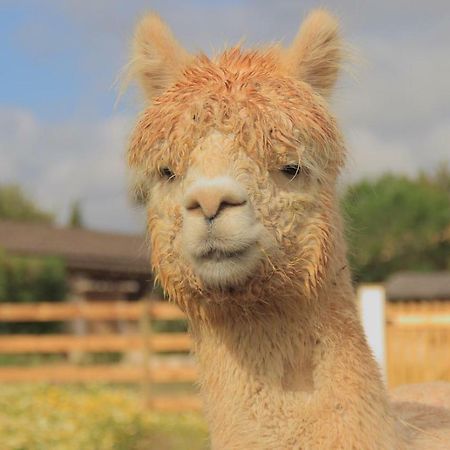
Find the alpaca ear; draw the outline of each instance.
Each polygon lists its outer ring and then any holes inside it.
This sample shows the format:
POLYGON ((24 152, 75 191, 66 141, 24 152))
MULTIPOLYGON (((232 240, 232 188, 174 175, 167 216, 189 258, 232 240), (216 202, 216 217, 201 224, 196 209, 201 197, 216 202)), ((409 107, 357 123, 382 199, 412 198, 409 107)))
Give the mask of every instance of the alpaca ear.
POLYGON ((342 42, 340 37, 339 26, 337 19, 324 9, 318 9, 311 12, 304 21, 300 28, 298 33, 290 47, 286 50, 285 59, 286 65, 290 73, 297 78, 308 83, 318 92, 327 98, 330 95, 337 79, 342 59, 342 42))
POLYGON ((176 79, 181 73, 191 59, 189 53, 177 42, 168 26, 162 20, 157 14, 151 13, 143 18, 136 27, 132 49, 132 57, 129 66, 128 78, 137 78, 149 102, 155 97, 163 93, 176 79))

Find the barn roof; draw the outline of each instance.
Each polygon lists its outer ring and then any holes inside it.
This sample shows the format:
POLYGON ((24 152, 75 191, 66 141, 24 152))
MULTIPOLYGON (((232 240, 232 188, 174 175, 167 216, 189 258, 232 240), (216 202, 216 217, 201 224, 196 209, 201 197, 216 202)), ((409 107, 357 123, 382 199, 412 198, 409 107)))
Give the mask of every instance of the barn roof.
POLYGON ((411 272, 402 272, 395 274, 388 279, 385 285, 387 298, 390 300, 440 300, 450 299, 450 272, 446 271, 440 272, 425 273, 411 272))
POLYGON ((146 275, 150 274, 149 252, 143 236, 105 232, 76 228, 62 228, 47 224, 9 221, 0 221, 0 248, 11 254, 29 256, 59 256, 64 260, 68 269, 79 270, 104 271, 140 275, 146 275))

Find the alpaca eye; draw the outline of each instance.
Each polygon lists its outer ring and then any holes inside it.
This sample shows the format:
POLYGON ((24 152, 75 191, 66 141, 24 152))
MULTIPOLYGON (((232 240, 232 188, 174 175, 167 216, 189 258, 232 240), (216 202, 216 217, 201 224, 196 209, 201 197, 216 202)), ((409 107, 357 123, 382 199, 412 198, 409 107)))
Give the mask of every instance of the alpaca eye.
POLYGON ((281 170, 287 177, 291 178, 295 178, 298 174, 302 173, 302 168, 297 164, 289 164, 282 167, 281 170))
POLYGON ((159 169, 159 174, 160 172, 161 177, 165 178, 168 180, 172 180, 175 176, 175 175, 171 169, 167 167, 163 167, 159 169))

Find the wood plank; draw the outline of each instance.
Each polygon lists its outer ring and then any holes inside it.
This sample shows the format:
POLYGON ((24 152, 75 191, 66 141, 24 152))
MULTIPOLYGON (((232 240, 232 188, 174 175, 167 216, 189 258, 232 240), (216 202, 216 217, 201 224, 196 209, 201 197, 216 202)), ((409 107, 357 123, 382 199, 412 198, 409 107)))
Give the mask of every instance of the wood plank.
POLYGON ((106 303, 100 302, 78 303, 50 303, 22 304, 0 304, 0 321, 6 322, 10 321, 21 322, 34 322, 57 321, 72 320, 81 318, 87 320, 135 320, 141 316, 143 310, 140 303, 130 303, 120 301, 106 303))
POLYGON ((445 315, 445 314, 404 314, 391 317, 389 318, 389 322, 393 325, 398 326, 404 328, 425 328, 446 327, 450 327, 450 314, 445 315))
POLYGON ((151 368, 149 371, 149 381, 157 383, 164 383, 187 382, 192 382, 196 381, 198 372, 196 367, 188 365, 178 366, 170 366, 162 366, 155 368, 151 368))
POLYGON ((191 351, 193 345, 193 341, 191 337, 188 333, 154 333, 150 338, 150 347, 152 352, 179 351, 191 351))
POLYGON ((387 340, 388 382, 391 387, 403 384, 437 380, 450 380, 450 361, 449 357, 450 339, 450 302, 436 301, 406 301, 387 304, 387 325, 386 330, 387 340))
MULTIPOLYGON (((27 353, 61 353, 77 351, 86 352, 125 352, 144 348, 144 341, 141 335, 127 335, 109 334, 107 335, 85 335, 81 336, 71 335, 6 335, 0 336, 0 353, 6 354, 27 353)), ((176 351, 190 351, 192 344, 192 340, 187 333, 155 333, 149 338, 148 346, 153 352, 176 351)))
POLYGON ((135 383, 143 380, 144 376, 144 372, 142 367, 109 366, 84 366, 62 365, 49 365, 45 366, 19 367, 18 366, 0 367, 0 382, 61 382, 65 383, 78 382, 128 382, 135 383))
MULTIPOLYGON (((114 365, 77 366, 73 365, 48 365, 44 366, 21 367, 17 366, 0 367, 0 382, 53 382, 62 383, 85 382, 128 382, 132 383, 141 382, 146 378, 148 373, 144 371, 143 367, 114 365)), ((197 374, 195 367, 187 366, 167 367, 163 367, 152 368, 149 372, 151 382, 167 383, 176 382, 191 382, 195 381, 197 374)))
POLYGON ((170 395, 162 396, 164 395, 159 395, 151 398, 149 402, 149 407, 156 410, 163 412, 171 412, 194 411, 202 411, 202 403, 200 397, 196 395, 170 395))
POLYGON ((156 320, 171 320, 186 319, 185 315, 174 303, 164 302, 155 302, 150 303, 150 315, 151 319, 156 320))
MULTIPOLYGON (((143 301, 136 302, 118 301, 91 301, 82 303, 59 303, 41 302, 33 304, 0 303, 0 322, 31 322, 62 321, 78 319, 91 320, 139 320, 145 311, 146 306, 143 301)), ((172 320, 185 319, 185 316, 175 304, 164 302, 151 301, 149 304, 150 308, 148 312, 151 318, 157 320, 172 320)))

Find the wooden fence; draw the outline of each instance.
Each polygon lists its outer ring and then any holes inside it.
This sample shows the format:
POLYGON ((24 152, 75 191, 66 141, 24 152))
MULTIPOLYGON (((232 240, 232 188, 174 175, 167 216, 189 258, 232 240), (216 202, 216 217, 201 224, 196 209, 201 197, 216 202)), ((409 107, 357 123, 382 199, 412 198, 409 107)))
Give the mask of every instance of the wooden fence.
MULTIPOLYGON (((128 363, 96 364, 81 365, 69 362, 70 358, 61 363, 50 363, 29 366, 9 365, 0 366, 0 382, 32 382, 37 381, 60 382, 109 382, 142 383, 146 396, 157 409, 174 410, 199 408, 198 398, 194 395, 179 395, 175 397, 156 395, 153 388, 170 383, 192 383, 196 378, 196 367, 187 356, 192 343, 188 333, 171 333, 153 332, 151 324, 160 321, 184 320, 184 316, 174 304, 144 300, 135 303, 121 301, 76 303, 0 304, 0 322, 103 321, 135 321, 134 333, 118 334, 119 333, 76 335, 72 334, 34 335, 28 334, 0 335, 0 354, 10 355, 40 353, 45 354, 62 354, 99 352, 104 353, 140 353, 141 362, 133 365, 128 363), (175 364, 160 357, 163 352, 184 353, 185 357, 178 358, 175 364)), ((442 379, 450 380, 450 302, 399 302, 386 304, 386 343, 387 377, 390 387, 405 383, 442 379)))
POLYGON ((0 335, 0 354, 63 354, 96 352, 107 353, 139 353, 141 362, 133 365, 120 363, 82 365, 68 362, 27 366, 11 365, 0 366, 0 382, 34 382, 39 381, 67 383, 72 382, 109 382, 142 383, 147 398, 155 408, 166 410, 195 409, 199 407, 199 401, 196 395, 179 395, 175 397, 152 394, 152 387, 162 383, 193 383, 196 378, 196 368, 187 357, 191 346, 191 337, 186 333, 154 333, 150 324, 160 321, 184 320, 184 315, 175 305, 163 302, 144 300, 137 302, 114 301, 108 302, 15 304, 0 303, 0 322, 103 321, 127 321, 136 322, 133 334, 119 334, 115 333, 82 335, 66 334, 52 334, 42 335, 20 334, 0 335), (157 357, 162 352, 184 352, 186 358, 180 357, 173 363, 157 357))
POLYGON ((386 307, 386 343, 388 382, 391 387, 402 384, 438 380, 450 380, 450 301, 423 301, 419 302, 403 301, 389 302, 386 307))

